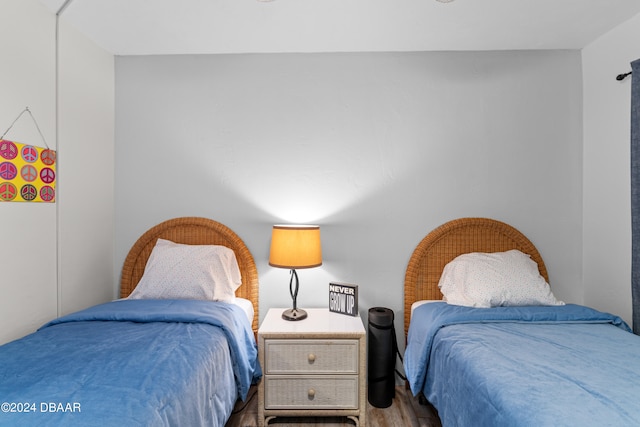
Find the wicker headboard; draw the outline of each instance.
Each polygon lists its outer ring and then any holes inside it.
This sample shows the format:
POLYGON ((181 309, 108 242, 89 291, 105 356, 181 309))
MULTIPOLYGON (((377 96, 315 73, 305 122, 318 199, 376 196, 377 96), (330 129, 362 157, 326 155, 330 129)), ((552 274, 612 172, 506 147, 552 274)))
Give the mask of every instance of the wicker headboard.
POLYGON ((540 273, 548 282, 548 274, 544 263, 538 251, 531 241, 519 231, 506 223, 486 218, 463 218, 450 221, 433 230, 418 244, 411 257, 406 270, 404 286, 404 326, 405 338, 408 332, 412 304, 416 301, 423 300, 435 300, 442 299, 442 295, 438 287, 438 283, 445 265, 459 255, 474 252, 499 252, 516 249, 528 254, 537 262, 540 273))
POLYGON ((184 217, 167 220, 153 227, 144 233, 135 243, 130 250, 124 262, 121 279, 120 296, 123 298, 128 296, 136 286, 142 277, 147 261, 158 238, 166 239, 177 243, 199 245, 223 245, 232 249, 235 253, 242 277, 242 284, 236 291, 236 296, 248 299, 253 303, 255 313, 252 326, 255 333, 258 328, 258 298, 259 286, 257 269, 252 254, 240 237, 227 226, 210 219, 195 217, 184 217))

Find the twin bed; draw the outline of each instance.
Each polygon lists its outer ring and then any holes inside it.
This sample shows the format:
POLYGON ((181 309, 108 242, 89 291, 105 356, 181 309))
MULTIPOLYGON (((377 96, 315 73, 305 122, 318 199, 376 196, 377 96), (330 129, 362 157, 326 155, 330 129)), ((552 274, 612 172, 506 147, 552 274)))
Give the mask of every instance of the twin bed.
POLYGON ((449 222, 434 230, 421 241, 410 258, 405 277, 405 332, 408 340, 403 363, 413 394, 422 394, 435 407, 444 426, 640 426, 640 337, 634 335, 620 318, 585 307, 559 302, 542 282, 549 282, 545 265, 534 245, 518 230, 502 222, 481 218, 466 218, 449 222), (534 293, 524 287, 520 266, 513 279, 512 260, 505 269, 503 260, 519 253, 524 254, 525 270, 533 265, 537 271, 524 274, 526 286, 536 288, 534 293), (475 293, 471 288, 476 281, 489 288, 475 293), (492 279, 506 282, 508 286, 501 289, 492 279), (443 286, 448 302, 439 301, 443 298, 439 285, 443 286), (511 293, 509 286, 521 289, 511 293), (456 282, 465 282, 461 289, 456 282))
POLYGON ((173 219, 155 226, 142 235, 129 252, 122 270, 121 299, 94 307, 56 319, 32 334, 0 347, 0 395, 2 402, 0 425, 21 426, 75 425, 90 426, 142 426, 189 425, 224 426, 237 400, 246 398, 249 388, 261 375, 255 339, 258 322, 258 274, 252 255, 242 240, 226 226, 208 219, 191 217, 173 219), (177 291, 171 287, 177 282, 182 284, 177 291))

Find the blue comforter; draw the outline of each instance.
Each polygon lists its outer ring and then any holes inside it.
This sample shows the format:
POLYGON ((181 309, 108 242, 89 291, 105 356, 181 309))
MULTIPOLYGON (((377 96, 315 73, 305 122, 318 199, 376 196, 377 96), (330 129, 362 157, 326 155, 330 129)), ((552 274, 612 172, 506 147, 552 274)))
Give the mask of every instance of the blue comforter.
POLYGON ((413 394, 423 393, 436 408, 444 426, 632 426, 640 424, 640 337, 634 335, 619 317, 576 305, 549 307, 519 307, 471 308, 431 302, 419 307, 413 313, 404 360, 406 372, 413 394))
POLYGON ((187 300, 121 300, 96 306, 52 321, 35 333, 0 347, 0 425, 80 425, 85 426, 224 425, 237 398, 245 399, 250 387, 261 375, 254 336, 247 318, 240 308, 232 304, 187 300))

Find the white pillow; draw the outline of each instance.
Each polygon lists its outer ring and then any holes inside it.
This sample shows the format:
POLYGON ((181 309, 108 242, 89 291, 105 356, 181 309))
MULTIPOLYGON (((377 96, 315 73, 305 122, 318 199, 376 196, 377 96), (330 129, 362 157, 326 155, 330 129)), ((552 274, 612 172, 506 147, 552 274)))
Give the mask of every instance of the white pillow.
POLYGON ((133 299, 191 299, 233 302, 235 297, 235 290, 241 285, 241 276, 235 254, 231 249, 224 246, 212 245, 189 245, 179 244, 159 238, 147 262, 143 276, 137 286, 128 298, 133 299))
POLYGON ((446 265, 439 282, 440 289, 449 304, 476 307, 515 306, 550 305, 564 305, 563 301, 558 301, 553 294, 548 284, 539 272, 537 264, 530 256, 517 250, 511 250, 506 252, 486 253, 472 253, 460 255, 446 265))

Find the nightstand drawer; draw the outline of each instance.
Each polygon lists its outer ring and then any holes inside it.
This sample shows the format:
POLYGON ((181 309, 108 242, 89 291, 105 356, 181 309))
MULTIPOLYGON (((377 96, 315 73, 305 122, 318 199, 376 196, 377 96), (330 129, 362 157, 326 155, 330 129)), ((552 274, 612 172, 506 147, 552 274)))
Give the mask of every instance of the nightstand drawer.
POLYGON ((358 374, 358 340, 341 339, 337 340, 276 340, 270 339, 265 341, 265 374, 337 373, 348 374, 358 374))
POLYGON ((265 390, 265 409, 358 409, 358 376, 343 376, 312 376, 304 377, 282 376, 268 376, 263 378, 265 390))

